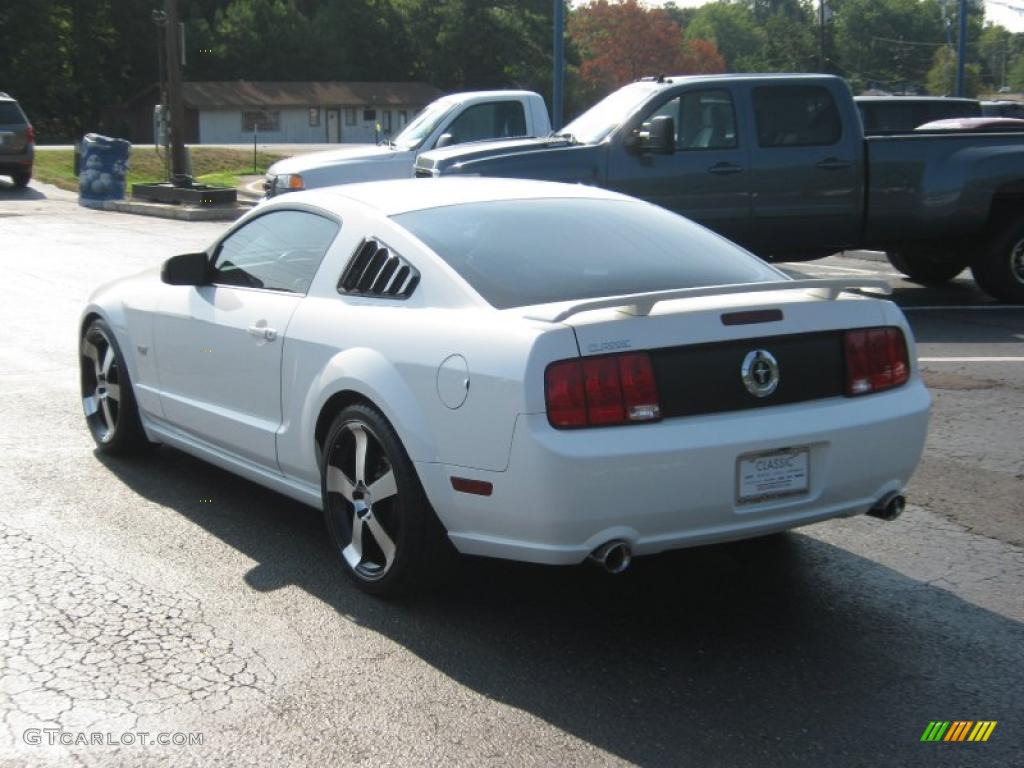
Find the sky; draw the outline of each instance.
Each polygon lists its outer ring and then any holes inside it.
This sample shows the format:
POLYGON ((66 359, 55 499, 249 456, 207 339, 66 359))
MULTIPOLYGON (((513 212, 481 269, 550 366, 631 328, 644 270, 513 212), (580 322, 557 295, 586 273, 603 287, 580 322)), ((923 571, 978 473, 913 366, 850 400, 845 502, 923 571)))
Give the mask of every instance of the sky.
MULTIPOLYGON (((1000 24, 1013 32, 1024 32, 1024 0, 985 0, 985 15, 987 21, 1000 24)), ((674 0, 679 7, 692 7, 702 5, 712 0, 674 0)), ((666 0, 642 0, 644 5, 655 6, 664 5, 666 0)), ((949 0, 951 4, 955 4, 957 0, 949 0)))

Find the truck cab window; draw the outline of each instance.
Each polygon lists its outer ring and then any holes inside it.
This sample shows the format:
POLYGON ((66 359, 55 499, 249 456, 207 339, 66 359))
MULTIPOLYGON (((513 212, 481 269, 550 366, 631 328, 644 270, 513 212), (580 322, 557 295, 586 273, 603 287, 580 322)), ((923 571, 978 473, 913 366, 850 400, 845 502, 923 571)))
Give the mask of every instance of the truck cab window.
POLYGON ((526 121, 523 106, 519 101, 510 101, 506 100, 479 104, 469 107, 451 123, 447 130, 453 137, 453 144, 484 140, 495 138, 526 136, 526 121))
POLYGON ((713 149, 731 149, 737 146, 736 122, 731 94, 725 89, 689 91, 662 104, 648 119, 658 116, 671 116, 675 123, 676 150, 680 151, 713 149))
POLYGON ((839 113, 833 98, 827 89, 817 86, 777 86, 755 88, 752 94, 759 147, 827 146, 837 143, 842 135, 842 126, 839 113))

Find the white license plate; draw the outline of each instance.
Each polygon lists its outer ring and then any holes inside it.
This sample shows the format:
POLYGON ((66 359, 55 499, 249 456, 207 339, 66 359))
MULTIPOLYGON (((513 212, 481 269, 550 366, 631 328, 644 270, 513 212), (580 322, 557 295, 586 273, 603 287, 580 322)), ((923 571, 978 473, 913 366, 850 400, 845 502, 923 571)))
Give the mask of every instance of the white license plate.
POLYGON ((737 499, 740 504, 805 493, 809 487, 809 457, 810 449, 806 447, 796 447, 760 454, 739 457, 737 464, 737 499))

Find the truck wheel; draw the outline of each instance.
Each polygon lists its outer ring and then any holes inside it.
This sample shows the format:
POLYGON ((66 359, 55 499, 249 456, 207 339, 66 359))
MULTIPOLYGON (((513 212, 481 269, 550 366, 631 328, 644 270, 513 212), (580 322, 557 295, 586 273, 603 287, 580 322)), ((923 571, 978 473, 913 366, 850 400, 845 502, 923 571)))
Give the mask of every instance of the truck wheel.
POLYGON ((27 186, 31 179, 31 172, 23 172, 21 173, 16 173, 12 175, 12 179, 16 188, 23 188, 27 186))
POLYGON ((975 281, 984 292, 1004 302, 1011 303, 1024 303, 1024 219, 1007 222, 994 233, 985 252, 972 262, 971 267, 975 281))
POLYGON ((893 251, 888 251, 886 255, 892 266, 912 281, 927 286, 937 286, 949 282, 967 267, 969 259, 954 249, 943 249, 939 247, 909 246, 893 251))

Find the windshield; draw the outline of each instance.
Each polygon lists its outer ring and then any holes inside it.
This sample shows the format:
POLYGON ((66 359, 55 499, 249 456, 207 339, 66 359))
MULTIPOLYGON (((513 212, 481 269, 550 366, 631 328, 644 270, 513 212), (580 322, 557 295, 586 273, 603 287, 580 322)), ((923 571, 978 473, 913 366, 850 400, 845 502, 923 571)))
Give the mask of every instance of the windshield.
POLYGON ((785 280, 781 274, 739 247, 681 216, 641 201, 580 198, 526 199, 470 203, 396 214, 392 219, 416 236, 461 275, 486 301, 497 309, 680 288, 785 280))
POLYGON ((643 103, 658 87, 652 83, 633 83, 617 90, 602 100, 556 133, 561 134, 570 134, 578 141, 584 143, 595 143, 604 139, 643 103))
POLYGON ((451 100, 443 99, 430 104, 418 113, 406 127, 394 140, 394 144, 400 149, 409 150, 418 148, 450 110, 454 107, 455 103, 451 100))

